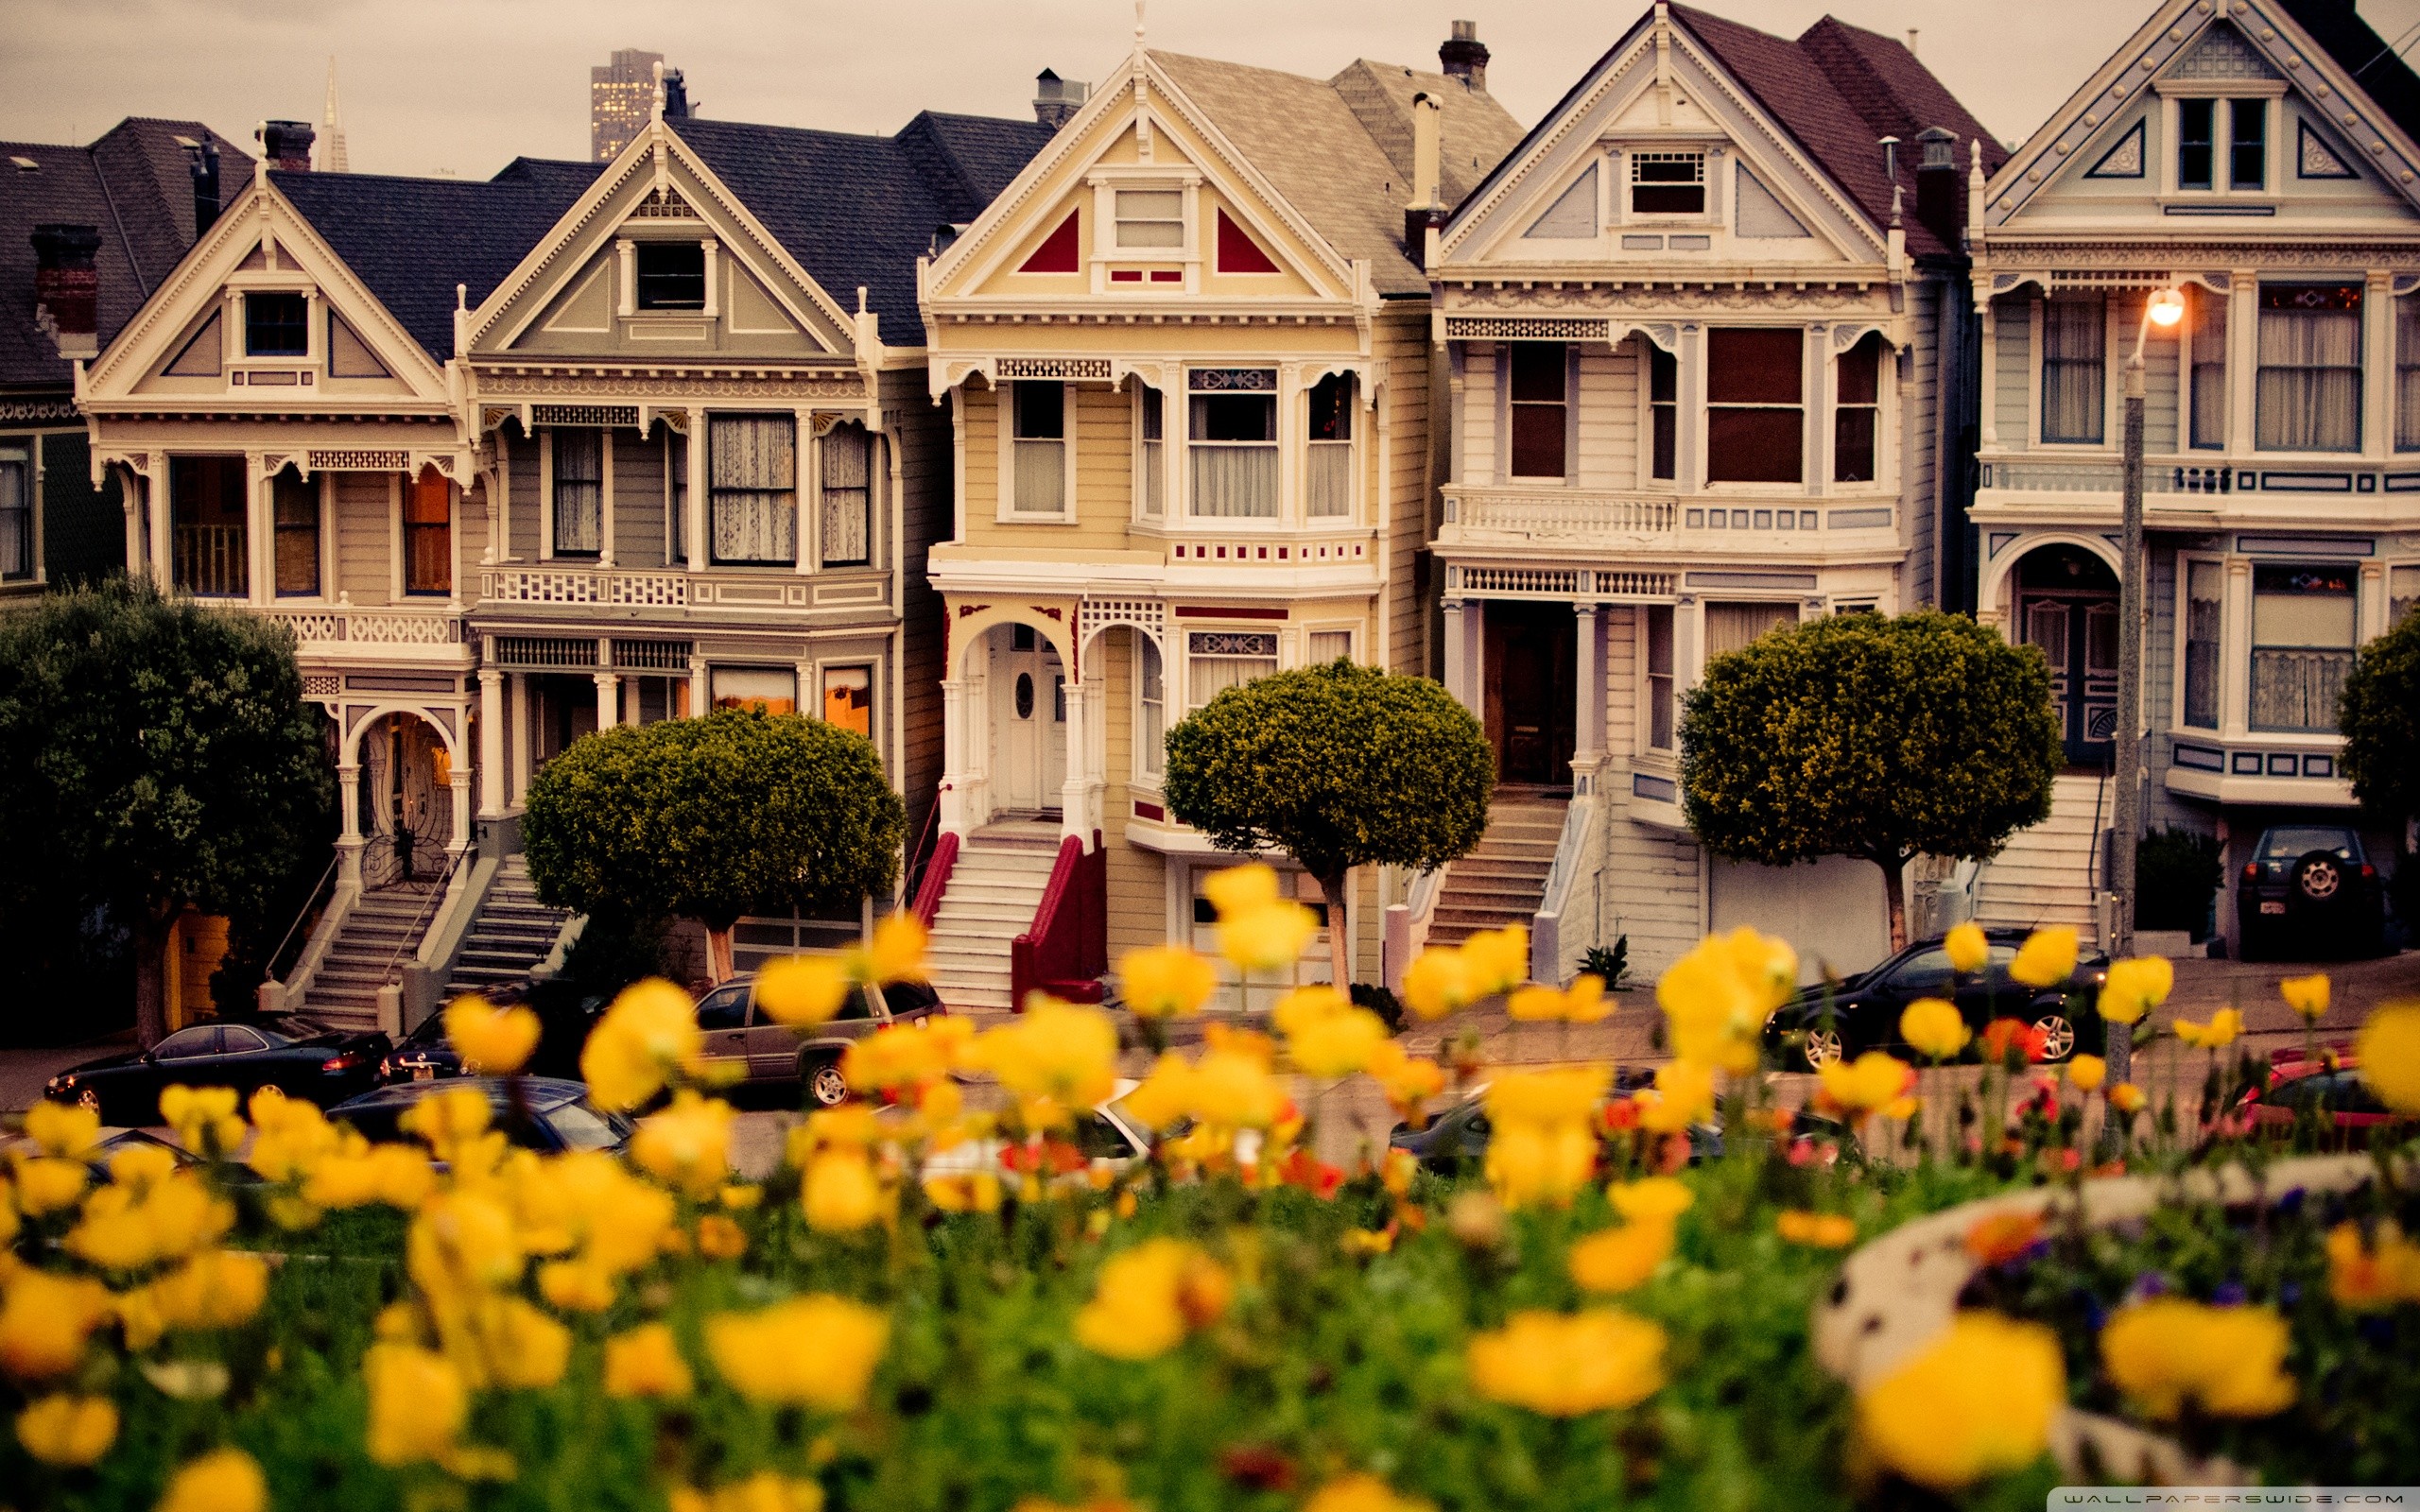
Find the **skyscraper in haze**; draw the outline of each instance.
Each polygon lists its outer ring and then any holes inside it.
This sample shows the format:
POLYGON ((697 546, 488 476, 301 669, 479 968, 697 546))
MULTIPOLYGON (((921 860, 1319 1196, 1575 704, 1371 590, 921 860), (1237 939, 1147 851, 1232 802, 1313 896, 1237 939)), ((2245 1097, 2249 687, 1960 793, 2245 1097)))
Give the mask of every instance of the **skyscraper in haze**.
MULTIPOLYGON (((664 61, 662 54, 637 49, 616 49, 606 65, 591 68, 592 158, 600 162, 612 159, 637 134, 649 119, 655 86, 654 69, 664 61)), ((688 113, 683 77, 678 69, 664 70, 666 117, 681 118, 688 113)))
POLYGON ((339 108, 336 59, 331 56, 328 65, 323 118, 319 134, 320 170, 327 172, 343 173, 349 171, 349 158, 339 108))

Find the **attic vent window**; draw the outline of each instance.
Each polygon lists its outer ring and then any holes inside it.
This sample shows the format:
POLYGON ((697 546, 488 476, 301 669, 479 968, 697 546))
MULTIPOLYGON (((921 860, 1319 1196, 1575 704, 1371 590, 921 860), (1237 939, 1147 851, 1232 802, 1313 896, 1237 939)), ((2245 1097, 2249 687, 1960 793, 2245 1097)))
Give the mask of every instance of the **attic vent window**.
POLYGON ((705 301, 704 249, 701 244, 693 242, 640 242, 635 248, 635 303, 640 310, 703 310, 705 301))
POLYGON ((301 293, 255 292, 243 296, 246 322, 246 352, 249 356, 303 356, 308 352, 308 312, 306 297, 301 293))
POLYGON ((1631 212, 1637 215, 1699 215, 1705 212, 1705 159, 1703 153, 1665 152, 1638 152, 1631 154, 1631 212))
POLYGON ((11 155, 9 162, 21 172, 39 172, 39 163, 34 159, 20 155, 11 155))
POLYGON ((1174 190, 1118 191, 1115 195, 1115 245, 1120 249, 1182 249, 1185 244, 1183 191, 1174 190))

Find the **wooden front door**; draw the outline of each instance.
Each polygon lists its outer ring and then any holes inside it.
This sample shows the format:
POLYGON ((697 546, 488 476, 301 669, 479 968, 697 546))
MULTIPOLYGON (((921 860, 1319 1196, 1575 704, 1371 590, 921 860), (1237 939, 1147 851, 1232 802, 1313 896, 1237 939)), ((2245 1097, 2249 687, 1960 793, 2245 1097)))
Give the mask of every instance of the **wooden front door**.
POLYGON ((2019 599, 2025 641, 2041 648, 2049 665, 2052 707, 2060 725, 2067 761, 2072 765, 2100 766, 2109 758, 2116 724, 2118 612, 2114 595, 2027 593, 2019 599))
POLYGON ((1055 814, 1066 769, 1066 724, 1064 678, 1057 652, 1028 626, 1013 626, 994 630, 989 676, 993 738, 993 800, 995 811, 1055 814))
POLYGON ((1498 603, 1488 605, 1485 630, 1485 728, 1495 755, 1499 782, 1561 787, 1569 783, 1576 717, 1576 631, 1573 612, 1564 606, 1498 603))

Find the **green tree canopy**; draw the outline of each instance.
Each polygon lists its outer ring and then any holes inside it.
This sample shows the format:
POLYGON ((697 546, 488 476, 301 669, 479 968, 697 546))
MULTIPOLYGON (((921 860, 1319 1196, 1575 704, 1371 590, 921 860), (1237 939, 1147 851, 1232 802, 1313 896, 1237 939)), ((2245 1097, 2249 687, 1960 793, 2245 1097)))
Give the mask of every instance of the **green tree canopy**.
POLYGON ((630 919, 693 918, 709 929, 714 975, 730 971, 729 932, 741 915, 765 909, 853 910, 866 896, 887 894, 896 883, 906 825, 904 809, 870 740, 822 721, 753 710, 724 710, 701 717, 615 728, 584 737, 548 763, 530 785, 522 829, 532 879, 549 905, 630 919))
POLYGON ((2339 726, 2345 739, 2342 765, 2359 800, 2375 812, 2399 821, 2420 814, 2420 616, 2409 616, 2362 649, 2343 687, 2339 707, 2339 726))
POLYGON ((1432 869, 1472 850, 1485 833, 1495 778, 1492 754, 1477 719, 1440 685, 1426 679, 1387 674, 1340 659, 1332 663, 1274 674, 1223 691, 1167 733, 1165 792, 1173 815, 1232 852, 1285 851, 1318 881, 1330 906, 1335 981, 1348 983, 1347 882, 1351 869, 1370 863, 1432 869))
POLYGON ((1720 855, 1778 866, 1837 853, 1869 859, 1884 870, 1893 946, 1907 941, 1903 868, 1918 853, 1979 860, 1996 854, 2013 832, 2047 817, 2062 755, 2044 659, 2037 647, 2014 645, 1962 616, 1920 611, 1888 619, 1873 614, 1843 614, 1774 633, 1708 662, 1703 681, 1687 696, 1682 731, 1685 813, 1701 840, 1720 855))
POLYGON ((290 630, 256 617, 164 597, 150 586, 115 579, 102 587, 54 593, 23 610, 0 614, 0 912, 55 918, 61 899, 105 912, 133 936, 138 1034, 147 1045, 165 1034, 163 953, 173 921, 188 906, 253 925, 296 871, 319 860, 334 801, 319 713, 303 701, 290 630))

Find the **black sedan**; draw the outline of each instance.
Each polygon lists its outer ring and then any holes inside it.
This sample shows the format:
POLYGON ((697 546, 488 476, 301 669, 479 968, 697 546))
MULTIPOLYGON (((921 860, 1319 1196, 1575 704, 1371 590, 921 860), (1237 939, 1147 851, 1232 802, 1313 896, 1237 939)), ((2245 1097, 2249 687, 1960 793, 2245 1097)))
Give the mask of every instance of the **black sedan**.
POLYGON ((384 1087, 344 1102, 330 1110, 330 1120, 351 1125, 373 1143, 393 1143, 407 1140, 400 1126, 402 1116, 424 1097, 465 1088, 482 1092, 491 1104, 493 1126, 503 1131, 511 1144, 544 1153, 598 1150, 616 1152, 624 1147, 635 1127, 627 1117, 598 1109, 587 1100, 587 1088, 579 1082, 539 1077, 459 1077, 440 1081, 408 1082, 384 1087))
POLYGON ((1869 970, 1844 979, 1828 992, 1821 983, 1804 989, 1767 1022, 1766 1043, 1791 1069, 1808 1069, 1875 1048, 1910 1055, 1900 1035, 1899 1021, 1908 1005, 1923 997, 1951 1000, 1977 1038, 1995 1018, 2013 1018, 2040 1034, 2040 1060, 2060 1061, 2100 1045, 2102 1029, 2093 1003, 2108 964, 2104 955, 2083 958, 2068 981, 2043 989, 2012 981, 2007 970, 2030 932, 2022 929, 1988 929, 1988 965, 1982 973, 1963 977, 1954 971, 1941 938, 1914 942, 1869 970))
POLYGON ((137 1126, 159 1123, 158 1093, 167 1086, 233 1087, 243 1097, 268 1085, 322 1107, 338 1103, 375 1084, 378 1063, 391 1044, 385 1033, 342 1031, 300 1015, 272 1020, 198 1023, 172 1033, 148 1051, 130 1051, 85 1063, 49 1078, 46 1097, 95 1108, 106 1124, 137 1126))
POLYGON ((2316 948, 2377 955, 2384 950, 2385 889, 2357 831, 2342 825, 2292 825, 2266 829, 2241 872, 2238 891, 2238 955, 2246 960, 2283 954, 2292 958, 2308 954, 2316 948))
MULTIPOLYGON (((1419 1130, 1398 1123, 1390 1139, 1390 1147, 1410 1152, 1425 1169, 1448 1177, 1481 1169, 1492 1136, 1492 1122, 1486 1108, 1486 1087, 1481 1085, 1461 1102, 1436 1114, 1419 1130)), ((1690 1130, 1691 1162, 1720 1156, 1723 1150, 1720 1128, 1709 1124, 1693 1126, 1690 1130)), ((1622 1066, 1615 1071, 1611 1094, 1620 1098, 1654 1084, 1653 1071, 1622 1066)))

